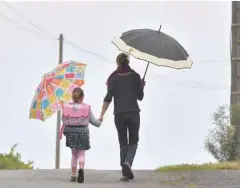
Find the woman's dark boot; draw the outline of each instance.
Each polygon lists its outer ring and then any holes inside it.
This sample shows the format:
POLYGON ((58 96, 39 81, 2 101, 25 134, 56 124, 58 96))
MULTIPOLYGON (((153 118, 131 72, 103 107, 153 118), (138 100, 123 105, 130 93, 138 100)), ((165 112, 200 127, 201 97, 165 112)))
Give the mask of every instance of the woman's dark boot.
POLYGON ((122 170, 123 168, 123 173, 124 177, 128 177, 128 179, 132 179, 130 180, 134 179, 134 176, 130 166, 126 161, 123 165, 122 170))

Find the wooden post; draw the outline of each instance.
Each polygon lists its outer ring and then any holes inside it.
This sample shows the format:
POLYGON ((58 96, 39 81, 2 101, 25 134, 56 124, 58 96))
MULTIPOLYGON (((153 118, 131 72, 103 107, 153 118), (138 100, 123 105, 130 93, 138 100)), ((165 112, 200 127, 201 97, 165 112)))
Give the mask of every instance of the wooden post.
MULTIPOLYGON (((61 113, 59 110, 57 113, 57 120, 56 137, 56 147, 55 164, 55 168, 58 169, 60 168, 60 136, 61 120, 61 113)), ((59 64, 61 64, 63 60, 63 36, 64 35, 60 34, 59 41, 59 64)))

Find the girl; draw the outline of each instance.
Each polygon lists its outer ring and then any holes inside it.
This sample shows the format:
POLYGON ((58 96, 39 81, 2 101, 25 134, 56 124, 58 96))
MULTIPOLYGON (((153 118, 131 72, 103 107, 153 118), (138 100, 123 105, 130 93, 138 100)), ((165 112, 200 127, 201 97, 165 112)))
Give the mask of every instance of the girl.
POLYGON ((84 93, 81 88, 74 88, 72 95, 73 102, 63 104, 63 113, 62 117, 63 125, 61 132, 66 136, 66 146, 71 148, 72 154, 71 164, 72 170, 71 180, 69 181, 75 182, 76 180, 80 183, 84 183, 84 175, 85 155, 85 151, 90 149, 89 131, 88 124, 90 123, 96 127, 100 127, 101 121, 97 120, 93 114, 91 109, 89 105, 83 103, 84 93), (76 178, 77 163, 79 160, 79 166, 78 175, 76 178))

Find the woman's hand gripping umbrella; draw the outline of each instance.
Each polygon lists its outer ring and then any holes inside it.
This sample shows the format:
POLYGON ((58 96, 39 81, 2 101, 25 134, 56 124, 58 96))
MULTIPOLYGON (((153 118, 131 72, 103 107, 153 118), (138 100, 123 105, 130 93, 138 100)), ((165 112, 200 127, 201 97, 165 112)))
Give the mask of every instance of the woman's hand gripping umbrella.
POLYGON ((72 92, 75 88, 83 85, 84 83, 85 70, 87 65, 74 61, 69 61, 61 64, 51 71, 43 76, 43 78, 36 90, 32 102, 30 110, 30 114, 29 119, 38 119, 44 122, 48 117, 52 116, 55 112, 60 111, 62 107, 61 103, 70 101, 72 96, 72 92))

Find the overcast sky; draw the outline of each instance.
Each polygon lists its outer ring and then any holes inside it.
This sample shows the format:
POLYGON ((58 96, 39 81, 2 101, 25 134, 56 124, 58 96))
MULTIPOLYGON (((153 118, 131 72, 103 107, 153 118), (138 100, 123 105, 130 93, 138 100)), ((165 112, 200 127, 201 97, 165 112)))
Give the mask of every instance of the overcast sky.
MULTIPOLYGON (((145 99, 140 104, 142 110, 141 116, 140 142, 134 165, 134 169, 153 169, 161 165, 181 163, 197 163, 213 161, 212 157, 204 148, 204 140, 212 126, 212 114, 219 105, 229 104, 230 80, 230 42, 231 20, 231 2, 220 2, 126 2, 116 3, 112 2, 96 3, 92 2, 86 3, 82 2, 68 3, 59 2, 45 3, 12 3, 11 6, 37 25, 57 37, 62 31, 65 39, 105 57, 108 60, 103 60, 74 48, 64 43, 64 60, 71 59, 89 64, 86 70, 85 101, 92 105, 94 113, 99 116, 104 95, 106 91, 105 83, 108 76, 116 67, 115 58, 119 52, 111 42, 113 38, 130 29, 142 28, 159 29, 159 25, 162 24, 162 30, 175 38, 186 48, 194 62, 192 70, 176 70, 151 66, 146 77, 145 99)), ((38 168, 54 168, 56 129, 56 115, 44 122, 28 119, 30 106, 35 90, 41 79, 42 75, 56 66, 58 62, 58 41, 49 37, 35 28, 0 2, 0 12, 15 22, 15 25, 0 16, 0 55, 1 71, 0 78, 1 90, 0 95, 2 107, 1 111, 0 152, 7 152, 12 145, 20 143, 18 150, 25 161, 29 159, 34 161, 34 166, 38 168), (38 33, 38 36, 18 28, 16 24, 32 32, 38 33)), ((91 150, 87 152, 87 163, 86 168, 97 169, 119 169, 119 147, 113 119, 113 106, 111 105, 105 117, 104 122, 101 128, 91 127, 91 150)), ((69 149, 65 147, 65 138, 61 143, 61 168, 69 168, 71 154, 69 149)), ((147 63, 131 58, 131 66, 143 76, 146 64, 147 63)))

